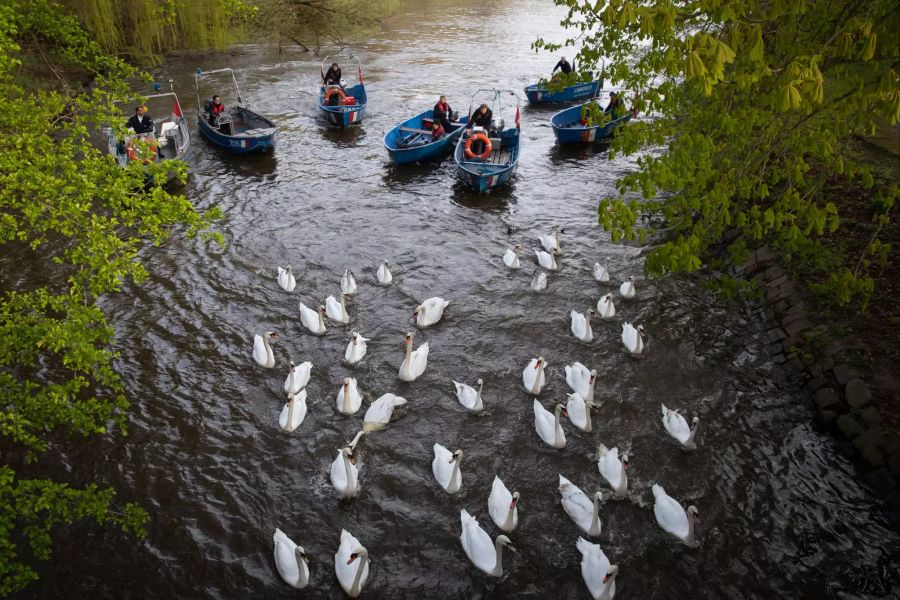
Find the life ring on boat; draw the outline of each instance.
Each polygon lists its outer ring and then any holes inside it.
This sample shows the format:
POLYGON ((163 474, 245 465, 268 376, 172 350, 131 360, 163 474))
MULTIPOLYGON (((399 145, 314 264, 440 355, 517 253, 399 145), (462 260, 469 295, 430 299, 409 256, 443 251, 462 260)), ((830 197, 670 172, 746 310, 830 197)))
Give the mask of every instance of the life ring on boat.
POLYGON ((342 105, 346 97, 346 95, 342 88, 338 86, 330 86, 325 89, 323 100, 324 104, 329 105, 342 105), (339 99, 337 103, 332 103, 331 100, 335 93, 339 95, 339 99))
POLYGON ((145 164, 155 161, 157 153, 157 148, 155 144, 148 144, 146 154, 140 149, 130 145, 127 150, 127 156, 129 161, 140 160, 145 164))
POLYGON ((465 147, 465 156, 471 159, 477 157, 485 160, 492 153, 492 144, 488 136, 480 131, 470 136, 466 142, 465 147), (485 148, 481 154, 477 154, 472 151, 471 146, 475 140, 480 140, 484 142, 485 148))

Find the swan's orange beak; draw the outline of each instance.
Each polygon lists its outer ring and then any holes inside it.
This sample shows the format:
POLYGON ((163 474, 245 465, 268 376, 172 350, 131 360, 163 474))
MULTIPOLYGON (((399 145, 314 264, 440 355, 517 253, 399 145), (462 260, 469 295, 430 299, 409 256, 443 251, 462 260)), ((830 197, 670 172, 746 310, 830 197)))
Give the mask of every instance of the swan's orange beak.
POLYGON ((517 503, 517 499, 513 498, 510 504, 510 509, 515 508, 517 503))
POLYGON ((351 555, 346 564, 349 565, 354 561, 355 561, 358 556, 357 554, 352 554, 354 555, 351 555))
POLYGON ((609 580, 610 576, 608 573, 607 575, 605 575, 602 581, 605 583, 609 580))
POLYGON ((451 457, 451 458, 448 464, 451 464, 455 462, 456 458, 457 457, 451 457))

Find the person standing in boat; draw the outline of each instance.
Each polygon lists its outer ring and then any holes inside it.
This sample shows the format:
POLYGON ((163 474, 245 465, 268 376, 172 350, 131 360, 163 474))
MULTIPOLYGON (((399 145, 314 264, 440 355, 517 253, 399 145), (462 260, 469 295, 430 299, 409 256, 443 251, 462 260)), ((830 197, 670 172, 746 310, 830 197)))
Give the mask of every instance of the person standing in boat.
POLYGON ((482 127, 486 130, 490 130, 492 119, 492 112, 486 103, 483 103, 475 112, 471 119, 467 122, 467 128, 471 128, 476 125, 482 127))
POLYGON ((135 108, 135 114, 129 118, 126 124, 126 127, 130 128, 136 133, 134 134, 143 135, 152 134, 154 130, 154 125, 151 117, 147 114, 147 110, 145 106, 141 105, 135 108))
POLYGON ((218 126, 218 118, 224 111, 224 106, 219 95, 214 95, 209 110, 209 124, 214 127, 218 126))
POLYGON ((553 69, 552 74, 556 73, 557 69, 561 70, 562 73, 567 74, 571 73, 573 69, 569 62, 567 60, 563 55, 553 69))
POLYGON ((341 86, 342 72, 337 62, 333 62, 331 66, 323 76, 324 84, 326 86, 333 85, 337 85, 341 86))
POLYGON ((452 110, 445 97, 447 96, 441 95, 438 102, 435 105, 433 109, 433 119, 435 123, 440 123, 443 130, 449 132, 451 128, 450 117, 452 113, 452 110))

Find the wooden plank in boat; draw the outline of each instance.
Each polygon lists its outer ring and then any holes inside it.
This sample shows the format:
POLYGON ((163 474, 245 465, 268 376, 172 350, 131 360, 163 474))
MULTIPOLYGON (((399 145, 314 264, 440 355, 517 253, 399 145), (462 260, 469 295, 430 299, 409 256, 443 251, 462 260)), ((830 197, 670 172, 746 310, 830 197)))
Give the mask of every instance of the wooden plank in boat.
POLYGON ((400 126, 399 129, 400 131, 413 133, 426 134, 431 135, 433 131, 429 130, 420 129, 400 126))

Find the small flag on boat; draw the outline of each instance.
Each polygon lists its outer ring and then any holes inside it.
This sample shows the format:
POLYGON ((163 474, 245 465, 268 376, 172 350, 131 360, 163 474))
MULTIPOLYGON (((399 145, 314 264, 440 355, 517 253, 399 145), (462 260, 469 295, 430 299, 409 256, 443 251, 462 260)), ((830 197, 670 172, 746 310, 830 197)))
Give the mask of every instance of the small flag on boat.
POLYGON ((518 105, 517 107, 515 119, 515 122, 517 129, 520 129, 520 111, 518 105))
POLYGON ((182 118, 182 112, 179 104, 177 100, 177 99, 173 102, 173 106, 172 111, 175 116, 179 118, 182 118))
POLYGON ((362 75, 361 67, 362 66, 358 65, 358 69, 359 81, 364 84, 363 73, 362 75))

